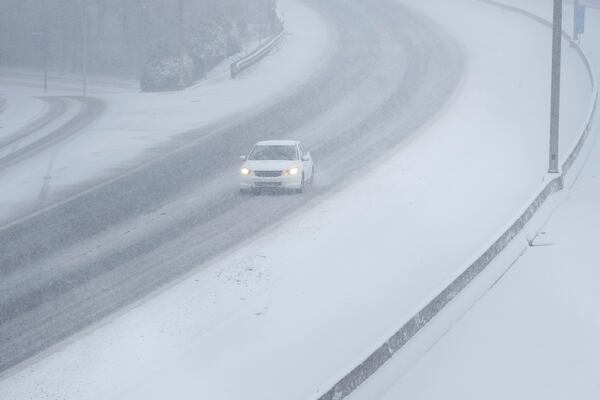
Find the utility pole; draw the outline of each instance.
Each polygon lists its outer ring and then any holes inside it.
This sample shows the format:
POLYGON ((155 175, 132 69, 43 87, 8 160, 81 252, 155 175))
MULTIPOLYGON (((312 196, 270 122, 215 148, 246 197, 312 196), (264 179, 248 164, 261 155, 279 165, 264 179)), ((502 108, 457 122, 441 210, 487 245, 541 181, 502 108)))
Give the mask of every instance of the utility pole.
POLYGON ((48 25, 48 12, 45 0, 41 0, 40 7, 40 23, 42 30, 40 31, 32 32, 33 37, 35 38, 41 49, 42 56, 43 78, 43 91, 47 93, 48 69, 49 38, 48 25))
POLYGON ((578 19, 578 11, 580 6, 579 1, 580 0, 575 0, 574 2, 573 15, 573 33, 572 37, 576 42, 579 38, 578 19))
POLYGON ((42 0, 43 2, 43 53, 44 82, 43 87, 44 92, 47 92, 48 72, 48 64, 49 42, 49 34, 48 11, 47 2, 44 0, 42 0))
POLYGON ((43 82, 43 91, 47 93, 48 83, 48 63, 49 43, 48 32, 49 31, 45 30, 43 36, 43 67, 44 71, 43 82))
POLYGON ((245 14, 246 26, 245 45, 245 53, 247 56, 249 49, 248 50, 249 45, 248 43, 249 41, 250 26, 249 15, 249 0, 246 0, 245 5, 245 14))
POLYGON ((178 11, 178 56, 179 76, 179 80, 178 85, 181 90, 185 87, 184 76, 184 64, 183 41, 183 0, 179 0, 178 11))
POLYGON ((562 0, 554 0, 553 23, 552 58, 551 87, 551 101, 550 124, 549 159, 549 173, 559 173, 558 157, 559 137, 560 96, 561 66, 562 27, 562 0))
POLYGON ((83 42, 82 49, 83 47, 82 56, 82 73, 83 77, 82 86, 82 93, 84 97, 87 95, 87 84, 88 76, 87 78, 88 60, 88 0, 83 0, 83 23, 82 38, 83 42))
POLYGON ((36 38, 39 45, 41 47, 43 68, 43 91, 47 93, 47 87, 48 75, 47 71, 48 67, 48 35, 47 28, 43 28, 46 30, 37 32, 32 32, 33 37, 36 38))

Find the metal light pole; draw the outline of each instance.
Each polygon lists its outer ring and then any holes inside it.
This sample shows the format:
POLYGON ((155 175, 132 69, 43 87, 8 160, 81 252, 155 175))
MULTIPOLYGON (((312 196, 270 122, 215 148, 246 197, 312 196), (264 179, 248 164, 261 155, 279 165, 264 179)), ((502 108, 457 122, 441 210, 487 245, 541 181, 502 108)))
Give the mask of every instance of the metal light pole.
POLYGON ((39 45, 41 49, 42 56, 43 70, 43 91, 47 93, 48 81, 48 67, 49 41, 48 12, 46 2, 47 1, 41 0, 40 5, 40 19, 41 31, 32 32, 33 37, 36 38, 39 45))
POLYGON ((562 28, 562 0, 554 0, 553 25, 552 56, 551 89, 551 104, 550 127, 549 166, 548 173, 559 173, 558 157, 559 137, 560 96, 561 62, 562 28))
POLYGON ((42 50, 43 75, 43 91, 47 93, 47 87, 48 75, 47 71, 48 67, 48 35, 47 31, 41 31, 39 32, 32 32, 33 38, 38 38, 38 42, 42 50))
POLYGON ((183 42, 183 0, 179 0, 178 11, 178 58, 179 74, 179 78, 178 85, 180 89, 183 89, 185 85, 184 78, 184 65, 183 42))
POLYGON ((43 0, 43 33, 44 31, 43 40, 43 57, 44 79, 44 92, 47 92, 48 82, 48 66, 49 44, 49 31, 48 12, 47 1, 43 0))
POLYGON ((249 11, 249 0, 246 0, 245 5, 245 14, 246 26, 245 45, 245 54, 247 55, 249 50, 248 48, 249 34, 250 30, 249 11))
POLYGON ((82 38, 83 42, 82 61, 82 73, 83 77, 82 86, 82 92, 83 96, 87 96, 87 84, 88 76, 87 78, 88 60, 88 7, 87 0, 83 0, 83 23, 82 38))
POLYGON ((579 1, 580 0, 576 0, 574 1, 573 16, 574 16, 573 21, 573 40, 577 41, 579 39, 578 22, 578 10, 580 6, 579 1))
POLYGON ((48 57, 49 49, 48 51, 49 43, 48 34, 47 29, 44 33, 43 38, 43 66, 44 70, 43 85, 43 91, 47 93, 48 81, 48 57))

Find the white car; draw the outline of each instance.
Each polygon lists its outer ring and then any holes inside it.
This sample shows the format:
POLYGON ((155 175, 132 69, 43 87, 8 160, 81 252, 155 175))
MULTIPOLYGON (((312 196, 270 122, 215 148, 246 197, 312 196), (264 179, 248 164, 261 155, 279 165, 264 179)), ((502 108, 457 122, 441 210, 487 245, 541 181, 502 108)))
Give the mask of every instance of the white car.
POLYGON ((241 156, 241 160, 245 161, 240 170, 240 191, 244 193, 253 192, 259 189, 265 188, 291 190, 302 192, 308 183, 312 183, 314 176, 314 166, 312 158, 309 152, 305 151, 300 142, 287 140, 273 140, 256 143, 248 156, 241 156))

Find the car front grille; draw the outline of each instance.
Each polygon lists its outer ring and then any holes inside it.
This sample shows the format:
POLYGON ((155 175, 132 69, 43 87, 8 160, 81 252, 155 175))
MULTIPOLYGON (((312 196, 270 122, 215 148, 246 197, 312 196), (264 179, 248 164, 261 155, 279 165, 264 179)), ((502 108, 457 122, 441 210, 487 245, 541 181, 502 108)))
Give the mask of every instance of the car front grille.
POLYGON ((256 182, 255 185, 255 187, 260 188, 274 188, 281 187, 283 183, 279 182, 256 182))
POLYGON ((260 177, 279 177, 282 175, 282 171, 255 171, 255 176, 260 177))

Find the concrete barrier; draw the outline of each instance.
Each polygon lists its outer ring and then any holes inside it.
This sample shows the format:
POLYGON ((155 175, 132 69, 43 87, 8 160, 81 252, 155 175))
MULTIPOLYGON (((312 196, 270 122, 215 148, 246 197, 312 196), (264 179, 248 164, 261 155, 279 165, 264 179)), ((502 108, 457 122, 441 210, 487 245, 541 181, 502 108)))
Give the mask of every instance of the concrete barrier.
MULTIPOLYGON (((340 400, 346 397, 375 372, 400 349, 453 299, 476 277, 481 273, 502 250, 519 234, 534 215, 552 194, 563 189, 565 176, 581 151, 590 133, 598 102, 598 82, 588 59, 581 47, 568 34, 563 31, 563 36, 567 39, 580 55, 588 71, 593 89, 592 97, 584 126, 578 140, 570 151, 562 165, 561 173, 538 189, 532 200, 522 211, 516 221, 480 256, 462 273, 386 341, 374 351, 360 364, 344 376, 332 387, 317 398, 321 400, 340 400)), ((493 0, 479 0, 485 3, 521 14, 545 25, 552 27, 552 22, 525 10, 493 0)))
POLYGON ((263 44, 246 56, 232 63, 230 67, 230 71, 231 79, 235 79, 240 72, 254 64, 266 56, 277 44, 284 35, 286 30, 283 30, 277 34, 276 34, 271 37, 263 44))

